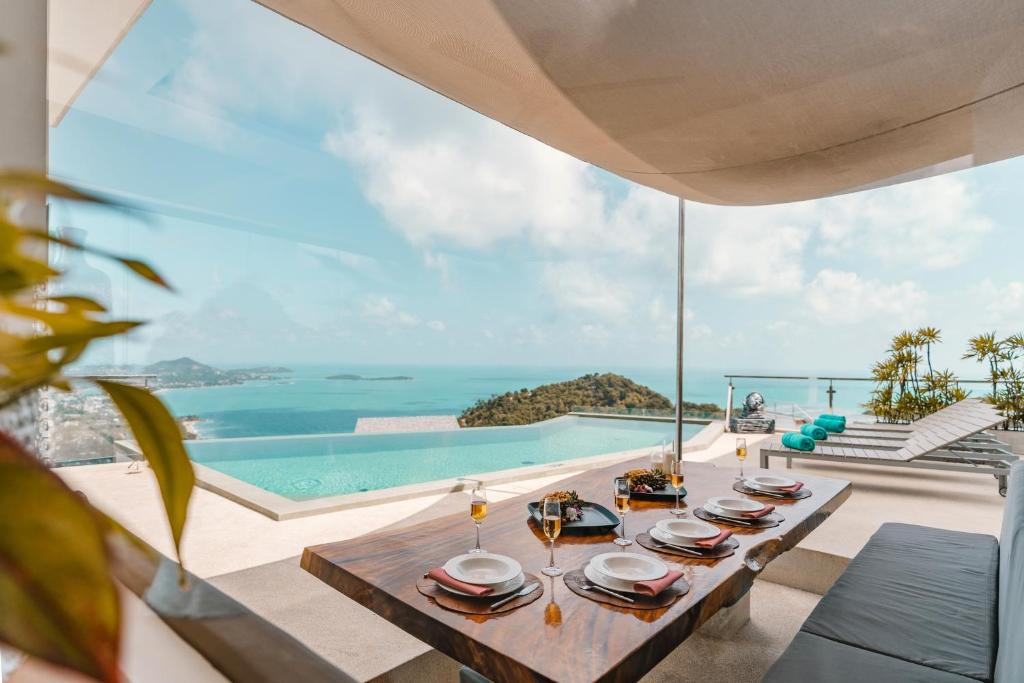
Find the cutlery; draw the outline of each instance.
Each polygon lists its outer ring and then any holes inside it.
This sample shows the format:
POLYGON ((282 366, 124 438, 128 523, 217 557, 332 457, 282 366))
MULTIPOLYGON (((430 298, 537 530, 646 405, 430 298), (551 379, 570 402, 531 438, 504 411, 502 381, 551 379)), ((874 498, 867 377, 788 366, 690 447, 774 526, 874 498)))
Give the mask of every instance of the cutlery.
POLYGON ((509 596, 491 604, 489 609, 493 610, 498 608, 517 598, 525 596, 530 594, 542 586, 539 582, 538 583, 534 583, 527 586, 509 596))
POLYGON ((703 553, 697 550, 661 541, 652 537, 653 542, 660 547, 667 547, 686 553, 699 557, 704 557, 703 553))
POLYGON ((752 521, 742 521, 718 515, 704 510, 714 520, 729 524, 733 524, 747 526, 755 526, 756 522, 752 521))
POLYGON ((780 494, 772 492, 768 492, 757 489, 750 488, 750 493, 747 495, 759 495, 776 498, 783 499, 788 499, 792 497, 788 494, 780 494))
POLYGON ((636 602, 635 600, 626 596, 593 583, 582 583, 578 585, 582 590, 587 591, 596 590, 605 594, 625 601, 631 604, 636 602))

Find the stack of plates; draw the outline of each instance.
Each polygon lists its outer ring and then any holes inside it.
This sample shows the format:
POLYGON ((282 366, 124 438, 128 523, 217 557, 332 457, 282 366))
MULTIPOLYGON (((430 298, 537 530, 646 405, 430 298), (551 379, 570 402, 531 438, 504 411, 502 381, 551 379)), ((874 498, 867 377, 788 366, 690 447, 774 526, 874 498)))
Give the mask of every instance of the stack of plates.
POLYGON ((783 489, 796 485, 797 481, 784 477, 763 475, 765 476, 756 476, 747 478, 744 483, 748 488, 774 494, 783 494, 787 493, 783 489))
POLYGON ((649 532, 650 536, 656 540, 667 544, 691 548, 698 550, 709 550, 707 548, 697 545, 698 541, 714 538, 721 533, 720 529, 708 523, 693 519, 665 519, 659 521, 649 532))
POLYGON ((649 556, 624 552, 612 552, 595 556, 584 568, 584 575, 592 583, 610 590, 622 593, 633 593, 635 582, 660 579, 668 573, 669 569, 664 562, 649 556))
POLYGON ((751 499, 721 496, 709 499, 703 506, 706 512, 713 516, 750 522, 751 518, 744 516, 748 513, 757 512, 765 508, 765 504, 751 499))
MULTIPOLYGON (((488 553, 471 553, 457 556, 449 560, 443 567, 451 578, 470 584, 494 588, 486 597, 494 597, 508 594, 522 587, 525 582, 525 576, 519 563, 510 557, 488 553)), ((457 595, 468 596, 468 594, 438 583, 437 585, 444 590, 457 595)))

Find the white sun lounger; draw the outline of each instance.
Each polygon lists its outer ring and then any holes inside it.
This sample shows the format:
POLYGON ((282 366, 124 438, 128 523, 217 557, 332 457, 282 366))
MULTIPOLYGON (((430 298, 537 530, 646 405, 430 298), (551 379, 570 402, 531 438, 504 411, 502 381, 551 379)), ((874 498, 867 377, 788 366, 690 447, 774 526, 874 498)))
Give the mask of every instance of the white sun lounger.
POLYGON ((996 440, 977 439, 977 435, 1006 420, 992 406, 977 399, 966 399, 908 425, 901 425, 900 438, 894 440, 895 430, 881 430, 877 435, 868 430, 851 429, 851 434, 830 434, 828 440, 816 442, 814 451, 801 451, 784 447, 778 438, 760 448, 760 466, 768 469, 770 457, 785 457, 789 467, 793 458, 800 459, 919 468, 989 474, 996 477, 1000 494, 1005 496, 1008 467, 1019 458, 996 440))

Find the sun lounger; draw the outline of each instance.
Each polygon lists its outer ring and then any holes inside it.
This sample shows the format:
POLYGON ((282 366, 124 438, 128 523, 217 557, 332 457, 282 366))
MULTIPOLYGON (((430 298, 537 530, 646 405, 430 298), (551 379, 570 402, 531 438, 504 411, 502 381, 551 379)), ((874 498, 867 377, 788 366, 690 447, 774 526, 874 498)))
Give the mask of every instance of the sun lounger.
POLYGON ((785 457, 789 466, 793 458, 850 463, 884 465, 990 474, 996 477, 1000 494, 1005 496, 1008 467, 1019 458, 996 440, 977 436, 1005 420, 994 407, 977 399, 966 399, 904 427, 900 439, 893 439, 891 433, 872 434, 868 431, 830 435, 828 440, 817 442, 814 450, 809 452, 786 448, 778 438, 760 449, 761 468, 768 468, 770 457, 785 457))

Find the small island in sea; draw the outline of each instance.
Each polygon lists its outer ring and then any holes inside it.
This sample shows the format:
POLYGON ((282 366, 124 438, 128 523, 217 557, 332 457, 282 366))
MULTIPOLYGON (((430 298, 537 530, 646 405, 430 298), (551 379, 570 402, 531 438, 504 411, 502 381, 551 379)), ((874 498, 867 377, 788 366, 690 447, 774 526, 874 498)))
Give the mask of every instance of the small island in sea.
POLYGON ((401 375, 391 376, 387 376, 369 377, 356 374, 338 374, 327 376, 326 379, 331 380, 368 381, 409 381, 414 379, 413 377, 401 375))
MULTIPOLYGON (((526 388, 481 400, 461 414, 459 421, 462 427, 517 425, 529 424, 567 414, 577 408, 606 408, 627 410, 640 409, 669 413, 675 408, 668 398, 623 376, 611 373, 599 374, 594 373, 564 382, 543 385, 531 390, 526 388)), ((684 402, 683 407, 688 411, 716 412, 723 409, 713 404, 699 404, 684 402)))

